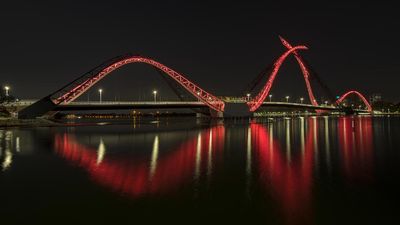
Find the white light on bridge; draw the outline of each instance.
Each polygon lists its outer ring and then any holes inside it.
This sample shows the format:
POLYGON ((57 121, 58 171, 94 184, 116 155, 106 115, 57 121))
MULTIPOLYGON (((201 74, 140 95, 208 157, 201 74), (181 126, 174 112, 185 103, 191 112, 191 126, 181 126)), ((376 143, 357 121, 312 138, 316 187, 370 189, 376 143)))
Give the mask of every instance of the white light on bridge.
POLYGON ((101 104, 102 100, 102 95, 103 89, 100 88, 98 91, 99 93, 99 101, 101 104))
POLYGON ((4 88, 5 92, 5 95, 8 96, 9 96, 9 92, 10 88, 9 86, 5 86, 4 88))
POLYGON ((301 104, 303 104, 304 98, 302 97, 300 98, 301 104))
POLYGON ((154 102, 156 102, 157 96, 157 90, 153 90, 154 100, 154 102))
POLYGON ((269 97, 270 103, 272 100, 272 94, 270 94, 269 97))
POLYGON ((285 99, 286 97, 286 102, 288 102, 288 101, 290 97, 291 96, 286 96, 285 99))

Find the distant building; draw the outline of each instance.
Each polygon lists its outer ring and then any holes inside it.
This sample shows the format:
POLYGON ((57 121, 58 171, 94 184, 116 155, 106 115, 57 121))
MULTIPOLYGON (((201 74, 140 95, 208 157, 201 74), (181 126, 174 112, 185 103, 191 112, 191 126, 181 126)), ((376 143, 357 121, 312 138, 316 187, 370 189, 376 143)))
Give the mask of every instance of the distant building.
POLYGON ((371 104, 377 102, 382 101, 382 95, 380 93, 376 93, 371 95, 370 94, 369 101, 371 104))

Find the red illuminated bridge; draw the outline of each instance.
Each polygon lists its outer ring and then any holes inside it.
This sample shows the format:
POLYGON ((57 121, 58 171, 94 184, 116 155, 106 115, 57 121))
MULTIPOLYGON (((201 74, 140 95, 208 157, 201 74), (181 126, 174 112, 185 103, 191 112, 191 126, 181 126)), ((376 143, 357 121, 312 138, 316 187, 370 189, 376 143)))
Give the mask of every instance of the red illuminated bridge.
POLYGON ((150 58, 131 54, 116 57, 100 65, 79 77, 47 96, 33 103, 27 102, 21 102, 17 104, 26 105, 18 114, 19 118, 34 118, 52 115, 59 111, 95 110, 130 109, 173 109, 177 108, 200 109, 213 117, 244 115, 250 116, 262 107, 275 107, 316 110, 316 112, 339 111, 345 111, 349 108, 342 107, 342 103, 348 96, 353 95, 358 97, 363 101, 365 108, 356 109, 351 111, 372 112, 372 107, 363 95, 359 91, 352 90, 342 95, 331 105, 318 103, 311 85, 310 77, 313 77, 312 72, 304 59, 300 56, 299 52, 308 49, 305 45, 293 46, 281 37, 279 37, 286 50, 260 77, 260 79, 254 86, 261 85, 260 91, 254 90, 253 98, 247 97, 236 97, 229 98, 219 97, 208 92, 187 78, 182 74, 150 58), (104 102, 98 103, 78 102, 74 101, 98 82, 116 70, 126 65, 136 63, 146 64, 154 68, 166 77, 166 79, 175 83, 178 88, 190 94, 196 101, 158 102, 104 102), (294 56, 301 69, 307 90, 310 104, 303 104, 287 102, 273 102, 267 100, 272 87, 281 67, 289 56, 294 56), (260 81, 262 77, 268 78, 264 84, 260 81))

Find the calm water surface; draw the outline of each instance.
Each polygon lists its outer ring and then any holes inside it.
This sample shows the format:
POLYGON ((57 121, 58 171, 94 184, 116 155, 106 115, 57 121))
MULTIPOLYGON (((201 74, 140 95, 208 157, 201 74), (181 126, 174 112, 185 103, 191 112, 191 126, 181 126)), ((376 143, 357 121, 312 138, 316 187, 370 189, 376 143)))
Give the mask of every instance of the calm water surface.
POLYGON ((165 119, 158 121, 135 121, 106 124, 102 126, 84 126, 48 128, 26 128, 0 129, 0 224, 192 224, 227 224, 231 223, 260 224, 399 224, 398 213, 400 182, 400 117, 360 117, 302 117, 290 119, 261 120, 257 121, 239 120, 206 122, 193 119, 165 119))

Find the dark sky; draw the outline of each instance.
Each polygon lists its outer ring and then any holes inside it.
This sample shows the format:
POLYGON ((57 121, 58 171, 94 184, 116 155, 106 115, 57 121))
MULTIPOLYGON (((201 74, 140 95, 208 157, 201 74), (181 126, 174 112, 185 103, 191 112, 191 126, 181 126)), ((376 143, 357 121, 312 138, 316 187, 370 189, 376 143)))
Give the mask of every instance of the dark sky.
MULTIPOLYGON (((0 83, 11 85, 13 94, 21 98, 39 98, 53 91, 107 59, 130 52, 148 56, 182 73, 205 89, 217 95, 238 95, 255 76, 285 50, 278 38, 279 33, 295 45, 303 44, 311 48, 301 53, 335 93, 339 94, 348 89, 356 89, 367 94, 382 93, 385 99, 399 102, 400 67, 399 63, 400 17, 396 6, 385 3, 340 2, 333 1, 316 4, 282 1, 241 1, 237 2, 175 1, 52 1, 45 2, 32 1, 7 1, 2 3, 0 10, 0 83)), ((139 95, 146 97, 156 87, 167 99, 171 94, 158 74, 144 65, 132 65, 118 71, 99 84, 104 90, 105 98, 135 99, 139 95)), ((272 91, 277 96, 291 95, 296 96, 305 95, 305 88, 299 68, 292 57, 283 67, 272 91)), ((96 88, 90 91, 94 96, 96 88)))

